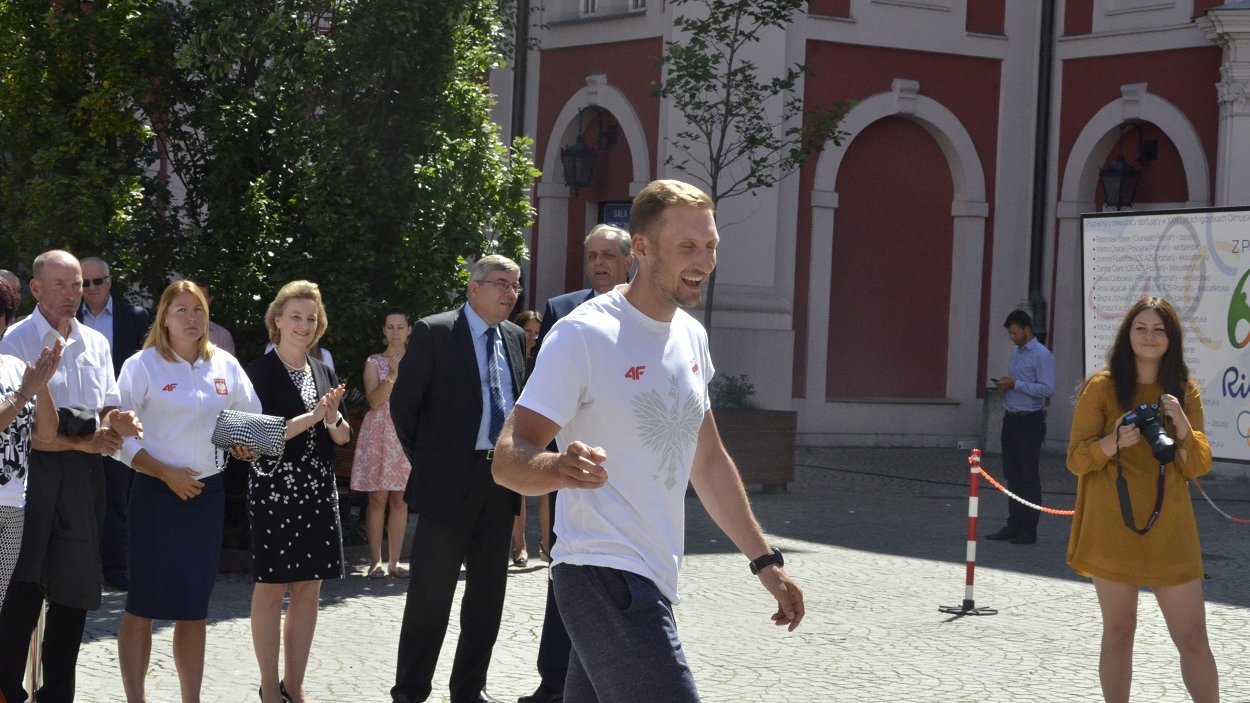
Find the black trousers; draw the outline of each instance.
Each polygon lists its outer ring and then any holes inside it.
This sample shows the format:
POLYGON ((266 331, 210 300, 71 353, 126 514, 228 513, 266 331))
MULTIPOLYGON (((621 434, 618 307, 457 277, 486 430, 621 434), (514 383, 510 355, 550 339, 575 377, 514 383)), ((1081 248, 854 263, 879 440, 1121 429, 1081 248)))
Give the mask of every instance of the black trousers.
POLYGON ((474 700, 485 687, 488 667, 502 618, 514 516, 515 494, 493 483, 479 487, 466 499, 459 519, 445 522, 419 514, 414 532, 411 560, 414 567, 409 583, 398 648, 396 682, 391 691, 393 698, 405 695, 414 702, 425 701, 432 692, 432 678, 447 629, 461 564, 466 566, 466 580, 460 615, 461 630, 449 683, 451 701, 474 700))
MULTIPOLYGON (((37 584, 14 581, 10 586, 0 617, 0 690, 8 703, 19 703, 28 700, 23 681, 31 637, 37 623, 43 601, 43 593, 37 584)), ((76 663, 85 626, 86 610, 50 603, 46 614, 42 654, 44 684, 34 696, 41 703, 71 703, 74 699, 76 663)))
MULTIPOLYGON (((1004 414, 1001 435, 1003 459, 1003 471, 1010 491, 1024 500, 1040 505, 1042 500, 1042 491, 1039 469, 1041 447, 1046 433, 1045 410, 1022 415, 1004 414)), ((1014 500, 1009 500, 1007 527, 1016 531, 1035 532, 1041 513, 1014 500)))
MULTIPOLYGON (((548 577, 544 618, 537 659, 537 668, 541 678, 539 690, 543 692, 563 694, 565 679, 568 673, 571 641, 559 612, 554 595, 553 583, 548 577)), ((549 493, 550 501, 551 529, 549 533, 549 548, 554 547, 557 538, 554 529, 554 521, 557 491, 549 493)))
POLYGON ((106 508, 103 529, 101 536, 101 559, 104 578, 111 583, 117 585, 128 585, 128 505, 131 488, 135 472, 129 467, 109 457, 103 457, 103 464, 106 494, 106 508))

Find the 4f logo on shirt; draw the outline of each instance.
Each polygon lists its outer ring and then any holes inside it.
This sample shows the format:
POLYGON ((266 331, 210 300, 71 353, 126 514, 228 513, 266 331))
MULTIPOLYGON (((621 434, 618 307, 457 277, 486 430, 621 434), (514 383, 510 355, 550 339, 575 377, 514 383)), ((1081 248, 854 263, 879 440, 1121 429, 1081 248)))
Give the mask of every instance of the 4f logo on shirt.
POLYGON ((226 380, 222 378, 216 378, 214 381, 215 390, 217 395, 224 396, 229 394, 226 380))
POLYGON ((645 365, 637 365, 639 366, 634 366, 627 370, 625 374, 625 378, 636 381, 641 379, 645 371, 645 365))
POLYGON ((162 387, 162 392, 171 392, 176 389, 177 383, 169 383, 162 387))
POLYGON ((698 364, 697 359, 691 359, 691 369, 693 373, 697 375, 699 372, 699 368, 700 368, 698 364))

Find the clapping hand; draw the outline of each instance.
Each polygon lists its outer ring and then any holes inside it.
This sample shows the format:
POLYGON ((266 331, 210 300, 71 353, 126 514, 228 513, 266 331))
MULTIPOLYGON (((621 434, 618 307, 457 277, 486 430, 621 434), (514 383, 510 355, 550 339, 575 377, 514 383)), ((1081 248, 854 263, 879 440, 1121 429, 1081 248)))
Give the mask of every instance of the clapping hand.
POLYGON ((330 418, 338 418, 338 409, 342 398, 345 393, 345 384, 339 384, 324 395, 319 402, 316 412, 319 419, 324 420, 328 422, 330 418))
POLYGON ((28 400, 46 389, 47 384, 58 367, 62 355, 63 347, 62 342, 58 339, 51 348, 45 347, 34 364, 27 363, 18 392, 28 400))

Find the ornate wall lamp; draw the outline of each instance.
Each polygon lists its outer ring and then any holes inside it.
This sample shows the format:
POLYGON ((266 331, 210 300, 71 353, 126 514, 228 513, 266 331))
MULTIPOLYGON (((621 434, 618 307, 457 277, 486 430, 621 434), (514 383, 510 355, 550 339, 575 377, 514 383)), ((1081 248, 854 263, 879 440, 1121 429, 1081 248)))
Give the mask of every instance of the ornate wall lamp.
POLYGON ((590 106, 578 110, 577 138, 573 144, 562 148, 560 154, 563 167, 565 184, 575 192, 588 186, 591 180, 599 152, 604 150, 617 143, 617 125, 604 126, 606 111, 595 106, 590 106), (591 112, 593 117, 597 118, 598 131, 594 141, 595 147, 588 145, 583 136, 585 129, 583 121, 586 112, 591 112))
POLYGON ((1135 195, 1142 171, 1128 164, 1124 155, 1125 150, 1124 145, 1125 133, 1130 129, 1137 129, 1138 145, 1137 163, 1144 168, 1158 157, 1158 140, 1145 140, 1141 124, 1134 122, 1130 122, 1120 125, 1119 152, 1114 162, 1100 169, 1099 179, 1103 187, 1105 206, 1118 210, 1131 207, 1135 199, 1135 195))

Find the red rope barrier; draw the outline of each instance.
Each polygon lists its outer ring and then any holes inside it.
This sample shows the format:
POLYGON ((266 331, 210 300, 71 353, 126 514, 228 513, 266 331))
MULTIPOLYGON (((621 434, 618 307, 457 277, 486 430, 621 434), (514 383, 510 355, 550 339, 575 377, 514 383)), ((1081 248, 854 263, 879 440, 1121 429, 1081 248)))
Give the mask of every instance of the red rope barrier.
POLYGON ((1239 524, 1250 524, 1250 519, 1235 517, 1227 513, 1218 507, 1205 491, 1196 478, 1191 481, 1202 496, 1213 509, 1219 514, 1233 522, 1239 524))
POLYGON ((1062 510, 1036 505, 1019 497, 1012 493, 985 471, 983 467, 980 467, 981 474, 997 489, 1009 497, 1029 507, 1044 513, 1061 516, 1074 516, 1074 510, 1062 510))

